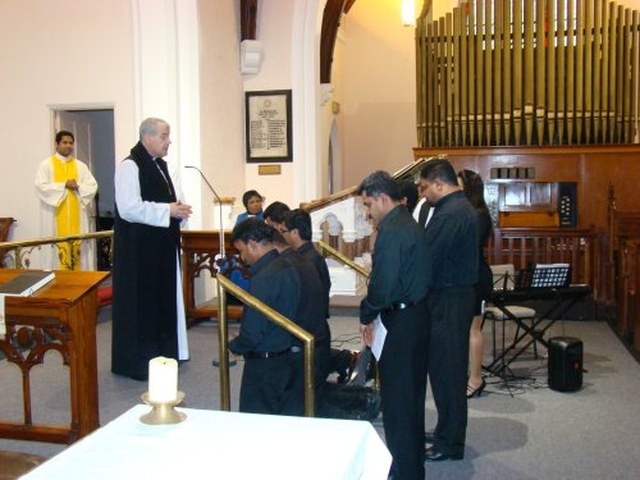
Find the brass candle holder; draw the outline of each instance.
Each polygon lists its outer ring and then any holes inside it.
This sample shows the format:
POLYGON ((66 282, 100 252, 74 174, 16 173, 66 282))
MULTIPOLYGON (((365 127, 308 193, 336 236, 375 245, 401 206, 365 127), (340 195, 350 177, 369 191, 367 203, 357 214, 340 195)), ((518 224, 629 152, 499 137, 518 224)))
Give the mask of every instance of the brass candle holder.
POLYGON ((152 410, 139 418, 141 422, 149 425, 163 425, 180 423, 186 419, 186 414, 175 410, 174 407, 182 402, 185 396, 182 391, 177 391, 176 400, 160 402, 150 400, 148 392, 144 393, 141 397, 144 403, 152 407, 152 410))

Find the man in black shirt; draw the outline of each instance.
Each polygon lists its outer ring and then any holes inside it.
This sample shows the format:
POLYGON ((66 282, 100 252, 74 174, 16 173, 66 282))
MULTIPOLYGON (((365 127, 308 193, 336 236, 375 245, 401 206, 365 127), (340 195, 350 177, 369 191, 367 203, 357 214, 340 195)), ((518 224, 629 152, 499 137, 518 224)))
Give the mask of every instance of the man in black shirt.
POLYGON ((285 219, 286 221, 286 215, 290 212, 290 208, 285 203, 278 201, 273 201, 264 211, 264 218, 265 222, 275 228, 279 232, 286 230, 285 219))
MULTIPOLYGON (((291 388, 297 384, 294 353, 292 349, 295 341, 290 334, 253 308, 246 306, 240 324, 240 334, 229 342, 229 349, 235 354, 239 354, 245 356, 245 364, 242 377, 240 396, 240 411, 245 412, 275 414, 298 414, 305 407, 289 403, 291 388)), ((273 243, 275 230, 259 219, 251 218, 235 226, 231 236, 231 240, 244 262, 250 265, 251 277, 248 292, 284 316, 293 320, 297 312, 301 293, 300 280, 295 270, 280 257, 273 243)))
POLYGON ((311 219, 309 213, 301 209, 293 209, 285 217, 285 229, 281 231, 287 243, 301 255, 311 262, 317 270, 324 289, 323 298, 324 300, 325 318, 329 318, 329 298, 331 286, 331 281, 329 271, 325 259, 318 252, 311 241, 312 237, 312 230, 311 219))
POLYGON ((383 418, 386 443, 393 457, 392 475, 403 480, 424 480, 424 421, 429 334, 429 318, 426 302, 428 270, 427 249, 424 232, 413 219, 405 207, 401 204, 398 185, 386 172, 378 171, 364 179, 358 190, 370 215, 378 224, 378 232, 374 247, 367 294, 360 305, 360 323, 365 343, 371 346, 378 331, 373 321, 379 316, 388 333, 379 362, 379 370, 383 418))
POLYGON ((428 162, 421 172, 421 185, 423 194, 434 208, 434 212, 425 229, 429 261, 428 278, 428 305, 431 324, 428 371, 438 416, 437 424, 432 440, 433 445, 425 451, 426 461, 458 460, 463 458, 467 423, 467 399, 466 395, 469 336, 475 293, 474 286, 478 280, 478 237, 475 211, 458 185, 456 172, 447 159, 436 159, 428 162))
MULTIPOLYGON (((292 319, 302 328, 314 335, 315 401, 317 415, 322 416, 325 409, 326 379, 328 374, 327 367, 330 345, 330 329, 324 312, 325 308, 324 289, 317 271, 313 264, 288 245, 280 233, 276 232, 274 238, 274 244, 280 254, 280 258, 289 264, 297 272, 301 285, 301 296, 296 314, 292 319)), ((304 375, 304 365, 302 351, 302 343, 294 338, 294 343, 300 351, 296 359, 297 378, 302 379, 304 375)), ((300 381, 294 394, 303 398, 303 382, 300 381)))

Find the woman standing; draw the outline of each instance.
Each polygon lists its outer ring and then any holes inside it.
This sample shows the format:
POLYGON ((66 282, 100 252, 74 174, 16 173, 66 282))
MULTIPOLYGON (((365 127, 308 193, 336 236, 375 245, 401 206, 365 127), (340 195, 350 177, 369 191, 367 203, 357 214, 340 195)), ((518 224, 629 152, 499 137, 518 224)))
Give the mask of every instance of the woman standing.
POLYGON ((493 280, 491 270, 487 263, 484 252, 492 231, 492 220, 484 196, 484 184, 480 175, 470 170, 463 170, 458 173, 459 181, 467 198, 475 209, 478 217, 479 259, 479 281, 476 285, 476 303, 474 307, 474 315, 470 331, 470 372, 467 387, 467 397, 472 398, 480 395, 486 386, 486 382, 482 376, 483 338, 481 329, 483 314, 482 307, 492 290, 493 280))

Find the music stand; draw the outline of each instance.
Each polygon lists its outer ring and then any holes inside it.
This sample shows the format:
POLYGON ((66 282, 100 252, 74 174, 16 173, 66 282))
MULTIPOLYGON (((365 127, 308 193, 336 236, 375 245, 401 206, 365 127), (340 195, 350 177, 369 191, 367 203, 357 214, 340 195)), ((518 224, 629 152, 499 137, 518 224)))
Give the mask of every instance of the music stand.
POLYGON ((498 368, 492 372, 496 375, 523 353, 532 343, 537 342, 548 348, 548 343, 542 338, 546 330, 552 325, 553 321, 538 330, 542 322, 551 318, 551 313, 561 308, 564 298, 571 299, 571 304, 591 291, 587 286, 570 287, 571 269, 570 264, 539 264, 532 268, 521 270, 516 277, 516 285, 514 290, 496 295, 492 295, 492 302, 522 329, 522 333, 516 333, 513 343, 496 358, 488 368, 492 370, 497 364, 498 368), (553 306, 540 316, 529 326, 511 312, 506 305, 507 301, 522 301, 524 300, 550 300, 554 302, 553 306), (520 342, 529 335, 530 339, 506 361, 506 356, 509 352, 514 351, 520 342))

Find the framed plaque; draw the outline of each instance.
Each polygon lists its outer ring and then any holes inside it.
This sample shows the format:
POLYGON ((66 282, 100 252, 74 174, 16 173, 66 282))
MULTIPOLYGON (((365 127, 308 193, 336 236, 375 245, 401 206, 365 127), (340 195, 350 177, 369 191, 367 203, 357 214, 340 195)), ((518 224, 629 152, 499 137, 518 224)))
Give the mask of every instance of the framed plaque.
POLYGON ((291 90, 274 90, 268 91, 245 92, 246 114, 246 134, 247 162, 251 163, 278 162, 292 162, 292 158, 291 90))

